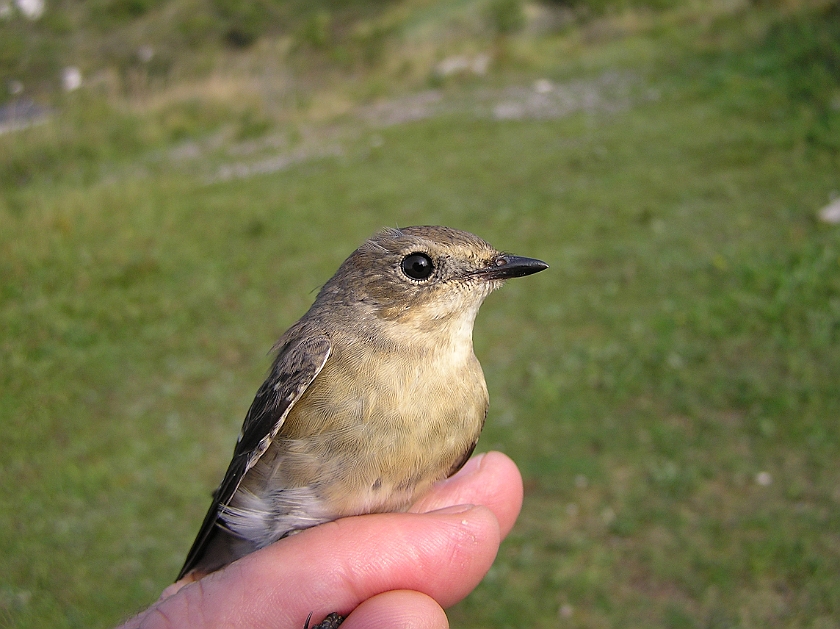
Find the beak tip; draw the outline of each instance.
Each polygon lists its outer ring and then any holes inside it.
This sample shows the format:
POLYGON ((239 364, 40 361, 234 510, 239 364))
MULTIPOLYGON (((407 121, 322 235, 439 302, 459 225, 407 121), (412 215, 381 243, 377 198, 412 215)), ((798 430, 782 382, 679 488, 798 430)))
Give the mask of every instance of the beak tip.
POLYGON ((518 277, 522 277, 542 271, 550 267, 548 264, 541 260, 530 258, 505 254, 496 259, 495 266, 488 269, 487 276, 493 279, 508 279, 518 277))

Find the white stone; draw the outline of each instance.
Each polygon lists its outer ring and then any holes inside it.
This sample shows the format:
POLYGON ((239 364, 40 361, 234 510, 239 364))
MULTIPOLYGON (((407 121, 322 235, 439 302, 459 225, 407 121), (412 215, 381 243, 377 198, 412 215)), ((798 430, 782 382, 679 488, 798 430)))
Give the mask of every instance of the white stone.
POLYGON ((69 92, 77 90, 82 84, 82 75, 80 69, 74 66, 68 66, 63 69, 61 75, 63 91, 69 92))
POLYGON ((526 109, 522 104, 515 102, 504 102, 496 105, 493 109, 493 115, 496 120, 515 120, 523 118, 526 113, 526 109))
POLYGON ((149 63, 154 56, 154 48, 149 45, 143 45, 138 48, 137 52, 137 56, 139 60, 143 63, 149 63))
POLYGON ((534 82, 534 91, 539 94, 544 94, 549 93, 554 89, 553 85, 550 80, 544 79, 540 79, 534 82))
POLYGON ((20 12, 29 19, 35 20, 41 17, 45 10, 45 0, 15 0, 15 4, 20 12))
POLYGON ((772 484, 772 478, 771 474, 765 471, 761 471, 756 475, 755 480, 757 484, 764 487, 768 486, 772 484))
POLYGON ((446 77, 455 74, 471 72, 476 75, 485 75, 488 71, 491 60, 490 56, 485 53, 481 53, 472 58, 465 55, 459 55, 448 57, 437 64, 435 68, 435 73, 442 77, 446 77))
POLYGON ((457 73, 462 72, 469 69, 471 65, 470 59, 465 56, 451 56, 441 61, 436 67, 437 74, 444 77, 457 73))
POLYGON ((824 222, 832 224, 840 224, 840 196, 819 211, 819 219, 824 222))

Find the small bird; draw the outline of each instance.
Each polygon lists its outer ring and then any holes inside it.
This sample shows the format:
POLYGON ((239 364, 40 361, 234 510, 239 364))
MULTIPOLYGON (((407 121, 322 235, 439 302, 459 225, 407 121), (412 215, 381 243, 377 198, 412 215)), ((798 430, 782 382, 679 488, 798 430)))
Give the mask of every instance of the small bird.
POLYGON ((529 275, 549 267, 542 261, 502 253, 474 234, 439 226, 417 226, 380 231, 354 251, 321 289, 312 307, 275 344, 276 357, 246 416, 231 461, 178 577, 207 574, 294 532, 345 516, 405 510, 435 483, 455 473, 471 455, 483 426, 488 406, 488 393, 482 370, 473 350, 472 333, 475 317, 484 299, 507 279, 529 275))

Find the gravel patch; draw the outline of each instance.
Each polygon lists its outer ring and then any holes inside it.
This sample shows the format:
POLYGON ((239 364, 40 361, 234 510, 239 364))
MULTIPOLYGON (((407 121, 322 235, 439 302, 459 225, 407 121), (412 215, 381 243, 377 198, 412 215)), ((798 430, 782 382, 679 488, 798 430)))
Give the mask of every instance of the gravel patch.
MULTIPOLYGON (((641 79, 629 73, 607 72, 593 79, 577 80, 560 83, 541 78, 529 86, 509 86, 504 88, 463 91, 428 90, 359 107, 353 117, 371 130, 445 116, 458 115, 499 121, 556 119, 579 113, 613 114, 628 109, 641 101, 658 99, 658 94, 651 90, 645 91, 641 79)), ((226 154, 243 156, 255 152, 275 152, 266 156, 224 164, 217 169, 209 181, 223 181, 273 173, 313 160, 345 155, 364 129, 352 121, 321 130, 320 139, 311 138, 302 146, 290 150, 275 139, 274 145, 267 139, 227 146, 226 154)), ((184 146, 181 157, 195 158, 196 146, 184 146)))

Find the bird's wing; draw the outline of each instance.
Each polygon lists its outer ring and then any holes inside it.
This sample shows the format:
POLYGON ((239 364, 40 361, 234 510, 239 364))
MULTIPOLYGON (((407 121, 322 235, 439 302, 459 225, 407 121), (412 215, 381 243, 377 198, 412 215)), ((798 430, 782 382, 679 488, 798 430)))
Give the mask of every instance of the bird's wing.
POLYGON ((213 502, 210 507, 178 577, 178 581, 194 568, 204 553, 216 526, 221 510, 228 505, 246 473, 252 468, 268 448, 280 429, 293 406, 320 372, 330 354, 330 341, 324 335, 291 340, 281 346, 268 377, 258 391, 247 414, 235 447, 232 459, 221 483, 213 495, 213 502))

